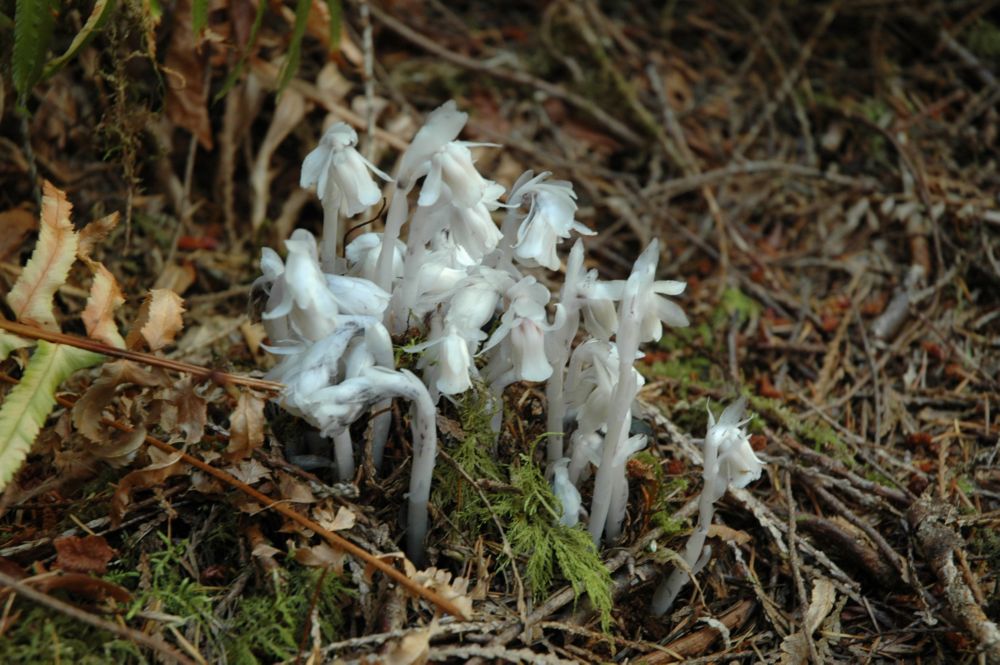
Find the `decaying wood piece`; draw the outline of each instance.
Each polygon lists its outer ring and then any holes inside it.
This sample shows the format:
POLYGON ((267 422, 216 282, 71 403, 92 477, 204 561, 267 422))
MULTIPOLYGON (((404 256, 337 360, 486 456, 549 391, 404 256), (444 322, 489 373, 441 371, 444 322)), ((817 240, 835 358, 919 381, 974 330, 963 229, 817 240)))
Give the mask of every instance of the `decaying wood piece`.
POLYGON ((956 544, 964 541, 953 527, 955 520, 950 507, 925 494, 908 510, 908 519, 914 530, 919 549, 944 587, 944 597, 954 621, 977 641, 982 652, 990 663, 1000 663, 1000 629, 995 622, 989 620, 982 608, 977 603, 956 562, 956 544))

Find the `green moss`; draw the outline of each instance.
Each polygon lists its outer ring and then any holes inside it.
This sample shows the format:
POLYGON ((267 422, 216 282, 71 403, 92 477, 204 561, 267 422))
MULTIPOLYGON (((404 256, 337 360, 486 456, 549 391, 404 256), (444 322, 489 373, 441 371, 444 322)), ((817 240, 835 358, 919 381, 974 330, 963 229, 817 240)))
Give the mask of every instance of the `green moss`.
POLYGON ((980 19, 971 27, 965 39, 969 49, 981 57, 988 58, 1000 58, 1000 26, 986 19, 980 19))
POLYGON ((76 621, 64 615, 39 606, 23 606, 23 613, 13 622, 0 641, 0 663, 26 663, 45 665, 52 663, 71 663, 85 665, 100 665, 114 663, 149 663, 138 648, 128 641, 116 637, 107 632, 76 621))
POLYGON ((537 599, 548 594, 558 572, 569 582, 577 598, 586 592, 594 608, 598 611, 603 629, 609 630, 613 601, 611 593, 611 578, 589 535, 581 526, 569 527, 557 523, 562 511, 559 503, 530 453, 520 455, 519 463, 512 465, 510 472, 510 483, 517 491, 496 496, 493 506, 501 521, 507 525, 507 535, 516 558, 526 558, 525 578, 531 591, 537 599))
POLYGON ((241 601, 239 610, 227 632, 225 650, 230 661, 239 665, 253 665, 293 659, 299 654, 299 647, 309 628, 307 622, 312 614, 318 621, 323 643, 335 641, 342 632, 343 622, 342 605, 351 594, 338 575, 315 568, 306 568, 292 564, 285 582, 276 582, 274 594, 257 594, 246 596, 241 601), (315 606, 315 615, 310 611, 315 606))
MULTIPOLYGON (((505 482, 505 476, 497 461, 495 435, 491 427, 492 412, 492 400, 486 387, 477 384, 473 390, 467 391, 458 402, 456 410, 461 431, 452 433, 452 438, 457 440, 457 446, 445 446, 454 461, 471 478, 505 482)), ((492 517, 480 494, 452 464, 440 463, 435 468, 432 501, 438 506, 450 512, 452 523, 464 532, 475 533, 491 528, 492 517)))
POLYGON ((819 420, 804 418, 800 415, 792 413, 780 400, 749 394, 751 408, 777 422, 795 436, 812 444, 815 450, 828 453, 849 467, 857 466, 852 452, 831 427, 819 420))
POLYGON ((761 314, 761 306, 754 300, 736 288, 728 286, 723 293, 719 305, 713 313, 712 320, 715 330, 726 327, 733 316, 737 317, 737 322, 741 324, 761 314))
MULTIPOLYGON (((143 629, 151 620, 138 614, 153 611, 163 617, 149 625, 169 642, 174 641, 166 627, 171 626, 191 641, 210 661, 252 665, 295 659, 303 635, 308 635, 310 610, 314 605, 323 642, 335 641, 341 635, 343 623, 342 606, 350 594, 339 575, 289 562, 281 577, 259 586, 248 585, 236 606, 222 605, 229 589, 202 584, 190 574, 192 562, 228 562, 236 540, 234 518, 199 536, 196 549, 188 539, 172 538, 161 532, 147 537, 143 545, 121 546, 122 556, 102 579, 130 590, 133 598, 127 607, 119 606, 119 618, 109 614, 110 621, 122 620, 136 629, 143 629), (140 554, 150 539, 159 539, 159 548, 140 554)), ((126 664, 151 662, 142 650, 129 642, 45 608, 18 601, 16 609, 23 612, 0 640, 0 663, 41 663, 126 664)))

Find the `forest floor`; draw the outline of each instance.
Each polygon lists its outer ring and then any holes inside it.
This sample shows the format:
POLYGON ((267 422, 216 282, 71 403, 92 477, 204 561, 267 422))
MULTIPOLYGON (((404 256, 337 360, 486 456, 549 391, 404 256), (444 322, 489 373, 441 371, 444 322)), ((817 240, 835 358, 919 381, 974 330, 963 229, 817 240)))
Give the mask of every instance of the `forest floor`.
MULTIPOLYGON (((513 386, 498 470, 505 482, 475 482, 461 465, 462 444, 476 428, 474 404, 444 412, 439 482, 459 492, 434 495, 429 574, 382 557, 418 584, 472 606, 470 617, 456 621, 329 545, 287 513, 309 518, 373 555, 397 554, 410 448, 399 411, 384 478, 362 466, 354 483, 334 483, 330 470, 307 472, 285 459, 303 438, 302 425, 268 405, 264 430, 245 422, 261 405, 229 383, 165 369, 117 389, 96 412, 183 447, 187 457, 167 456, 141 435, 96 448, 69 414, 102 370, 76 373, 0 503, 0 662, 75 662, 542 662, 1000 662, 1000 23, 991 0, 903 3, 863 0, 786 3, 597 3, 592 0, 513 4, 416 2, 343 3, 340 39, 331 47, 329 3, 315 2, 299 47, 294 37, 294 3, 261 3, 245 0, 213 1, 203 33, 192 32, 191 1, 180 0, 157 21, 140 2, 124 2, 76 57, 34 88, 21 115, 6 70, 0 86, 0 292, 11 288, 35 245, 43 179, 66 192, 78 227, 118 211, 122 220, 92 251, 120 283, 126 300, 117 318, 128 331, 149 288, 171 289, 184 299, 183 331, 157 355, 230 375, 260 377, 271 363, 250 297, 262 246, 277 248, 298 225, 318 232, 323 214, 313 194, 298 188, 300 165, 331 116, 357 127, 363 152, 388 173, 427 112, 452 98, 471 116, 463 138, 504 146, 476 150, 478 168, 507 187, 526 169, 546 170, 576 186, 591 264, 607 279, 622 279, 652 237, 661 239, 660 278, 687 280, 680 302, 692 323, 645 350, 641 416, 653 437, 645 455, 629 468, 632 490, 624 536, 601 552, 615 600, 608 622, 561 577, 528 579, 525 557, 511 555, 501 521, 466 519, 462 501, 521 493, 513 467, 532 464, 542 399, 535 385, 513 386), (761 480, 720 500, 711 561, 665 617, 650 616, 649 598, 690 531, 701 482, 699 447, 709 409, 743 395, 750 396, 752 441, 766 467, 761 480), (191 466, 191 458, 205 462, 279 502, 264 508, 246 492, 191 466), (295 50, 301 63, 279 97, 282 63, 295 50)), ((55 298, 62 332, 79 336, 92 273, 78 263, 55 298)), ((53 52, 62 52, 87 18, 72 9, 58 18, 53 52)), ((16 381, 28 356, 15 354, 0 365, 1 377, 16 381)))

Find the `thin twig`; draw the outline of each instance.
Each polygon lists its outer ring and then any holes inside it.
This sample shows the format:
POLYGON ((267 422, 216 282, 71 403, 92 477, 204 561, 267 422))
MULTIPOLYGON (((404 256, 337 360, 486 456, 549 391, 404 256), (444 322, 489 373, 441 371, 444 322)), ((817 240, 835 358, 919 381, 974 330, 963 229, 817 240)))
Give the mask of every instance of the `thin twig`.
POLYGON ((169 359, 146 353, 113 347, 91 339, 50 331, 0 318, 0 329, 30 339, 39 339, 59 344, 67 345, 105 355, 129 360, 191 375, 202 380, 208 380, 221 385, 239 385, 264 391, 279 392, 284 388, 283 384, 276 382, 233 374, 197 365, 169 359))
POLYGON ((408 41, 448 62, 473 71, 481 72, 502 80, 533 87, 581 109, 603 124, 618 137, 633 145, 642 145, 643 139, 621 122, 610 116, 594 103, 557 85, 523 72, 496 67, 461 54, 449 50, 437 42, 417 32, 375 5, 370 7, 372 15, 382 24, 408 41))

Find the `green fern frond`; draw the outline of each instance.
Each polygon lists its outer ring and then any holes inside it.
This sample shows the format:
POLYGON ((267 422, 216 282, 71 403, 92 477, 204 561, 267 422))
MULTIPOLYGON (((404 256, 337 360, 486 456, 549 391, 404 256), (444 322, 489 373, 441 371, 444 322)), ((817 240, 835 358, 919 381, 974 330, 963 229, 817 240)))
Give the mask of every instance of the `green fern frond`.
POLYGON ((59 385, 76 371, 92 366, 102 361, 104 356, 70 346, 54 344, 40 340, 19 384, 12 388, 0 407, 0 490, 2 490, 20 467, 46 419, 55 405, 55 392, 59 385))
POLYGON ((284 64, 279 75, 278 86, 278 95, 282 93, 296 73, 300 64, 302 42, 307 26, 311 0, 297 0, 294 25, 284 64))
POLYGON ((59 10, 58 0, 17 0, 15 9, 14 44, 12 59, 12 76, 15 89, 18 94, 18 106, 24 110, 28 95, 41 76, 52 38, 55 20, 59 10))
POLYGON ((609 630, 613 605, 611 577, 588 533, 581 526, 569 527, 558 523, 562 508, 545 479, 539 466, 533 462, 533 450, 520 456, 520 463, 512 467, 510 475, 511 483, 519 492, 500 497, 494 507, 508 527, 508 537, 515 555, 526 558, 525 579, 536 598, 548 593, 557 570, 570 584, 578 600, 585 591, 600 616, 602 629, 609 630))
POLYGON ((67 50, 61 55, 54 58, 45 65, 42 77, 47 78, 51 76, 74 57, 90 40, 94 35, 104 24, 112 13, 115 6, 115 0, 97 0, 88 19, 74 38, 67 50))

